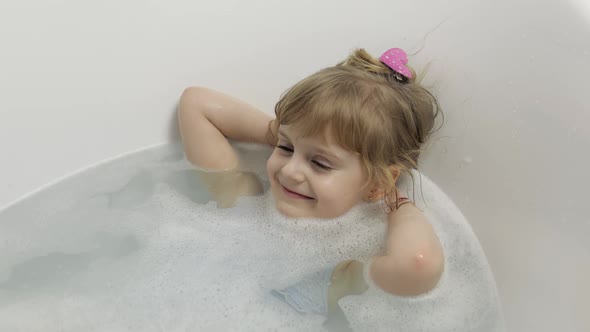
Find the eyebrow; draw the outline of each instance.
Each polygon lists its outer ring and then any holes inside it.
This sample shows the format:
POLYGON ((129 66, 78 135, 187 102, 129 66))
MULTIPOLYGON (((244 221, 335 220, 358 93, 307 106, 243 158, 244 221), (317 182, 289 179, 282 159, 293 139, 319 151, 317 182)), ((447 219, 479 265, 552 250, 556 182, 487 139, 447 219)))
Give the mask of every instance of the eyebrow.
MULTIPOLYGON (((320 153, 320 154, 325 155, 335 162, 336 162, 340 163, 344 161, 341 158, 325 149, 319 146, 313 146, 313 149, 320 153)), ((279 129, 278 133, 286 138, 290 140, 290 139, 286 133, 280 129, 279 129)))
POLYGON ((278 130, 279 135, 285 136, 287 139, 288 137, 285 132, 281 129, 278 130))

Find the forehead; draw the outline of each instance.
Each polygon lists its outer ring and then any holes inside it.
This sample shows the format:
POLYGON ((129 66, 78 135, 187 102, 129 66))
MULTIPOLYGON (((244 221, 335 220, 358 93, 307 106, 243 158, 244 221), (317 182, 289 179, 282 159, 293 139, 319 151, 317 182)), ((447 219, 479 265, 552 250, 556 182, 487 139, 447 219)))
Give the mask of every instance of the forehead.
POLYGON ((278 129, 279 134, 294 141, 308 140, 313 141, 327 145, 337 145, 335 137, 332 132, 331 128, 325 128, 321 129, 317 132, 312 134, 307 134, 302 130, 300 126, 294 125, 288 124, 290 125, 280 125, 278 129))
POLYGON ((333 133, 332 129, 328 126, 319 131, 317 134, 306 136, 301 135, 301 130, 299 130, 297 126, 291 125, 280 125, 278 130, 279 134, 292 141, 299 142, 312 146, 319 149, 328 149, 332 152, 342 156, 356 156, 356 153, 347 149, 340 144, 333 133))

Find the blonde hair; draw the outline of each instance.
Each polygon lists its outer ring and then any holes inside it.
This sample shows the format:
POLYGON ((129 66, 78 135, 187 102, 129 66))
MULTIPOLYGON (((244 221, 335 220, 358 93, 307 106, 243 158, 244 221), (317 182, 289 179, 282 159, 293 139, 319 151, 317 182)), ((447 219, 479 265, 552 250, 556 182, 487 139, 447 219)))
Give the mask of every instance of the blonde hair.
MULTIPOLYGON (((271 122, 269 130, 272 142, 276 142, 279 125, 294 125, 302 137, 323 134, 327 128, 331 129, 335 139, 344 148, 359 154, 369 176, 369 180, 386 185, 386 202, 390 206, 391 193, 395 193, 395 181, 388 167, 395 166, 401 173, 417 168, 418 159, 423 145, 433 131, 436 117, 441 114, 437 100, 432 94, 413 79, 403 78, 380 61, 372 57, 363 49, 357 49, 348 58, 334 66, 323 69, 302 80, 286 91, 276 105, 275 109, 276 119, 271 122)), ((394 207, 398 206, 397 195, 394 207)), ((412 69, 412 77, 417 77, 412 69)))

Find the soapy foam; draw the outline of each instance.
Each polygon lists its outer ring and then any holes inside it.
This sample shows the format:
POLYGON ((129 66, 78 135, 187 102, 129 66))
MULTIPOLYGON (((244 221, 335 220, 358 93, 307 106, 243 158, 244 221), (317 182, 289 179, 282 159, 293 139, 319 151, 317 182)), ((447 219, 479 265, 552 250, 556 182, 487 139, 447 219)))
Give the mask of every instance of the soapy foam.
MULTIPOLYGON (((290 219, 279 214, 268 191, 262 196, 241 198, 233 208, 220 210, 205 191, 198 172, 184 160, 179 146, 167 146, 128 157, 84 172, 0 212, 0 330, 59 331, 322 331, 324 318, 318 315, 301 315, 271 294, 270 290, 292 285, 308 274, 350 259, 365 261, 381 251, 386 227, 381 204, 360 204, 343 216, 332 220, 290 219)), ((479 244, 460 213, 439 189, 425 178, 423 189, 428 205, 427 212, 443 244, 447 260, 446 271, 438 288, 419 298, 396 297, 374 289, 361 296, 351 296, 339 301, 352 327, 357 331, 501 331, 501 320, 494 283, 479 244)), ((266 151, 242 147, 244 168, 257 173, 267 188, 263 162, 266 151)))

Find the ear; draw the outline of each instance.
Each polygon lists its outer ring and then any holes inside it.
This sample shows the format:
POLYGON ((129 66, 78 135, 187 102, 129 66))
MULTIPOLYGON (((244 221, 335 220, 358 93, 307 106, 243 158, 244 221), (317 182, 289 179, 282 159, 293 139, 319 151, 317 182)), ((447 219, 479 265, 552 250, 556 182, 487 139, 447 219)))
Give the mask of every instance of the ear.
MULTIPOLYGON (((387 192, 390 188, 390 184, 386 183, 378 182, 374 182, 376 183, 371 184, 367 196, 366 201, 377 201, 383 198, 387 192)), ((391 173, 394 183, 397 181, 401 173, 400 168, 394 165, 387 167, 391 173)))

